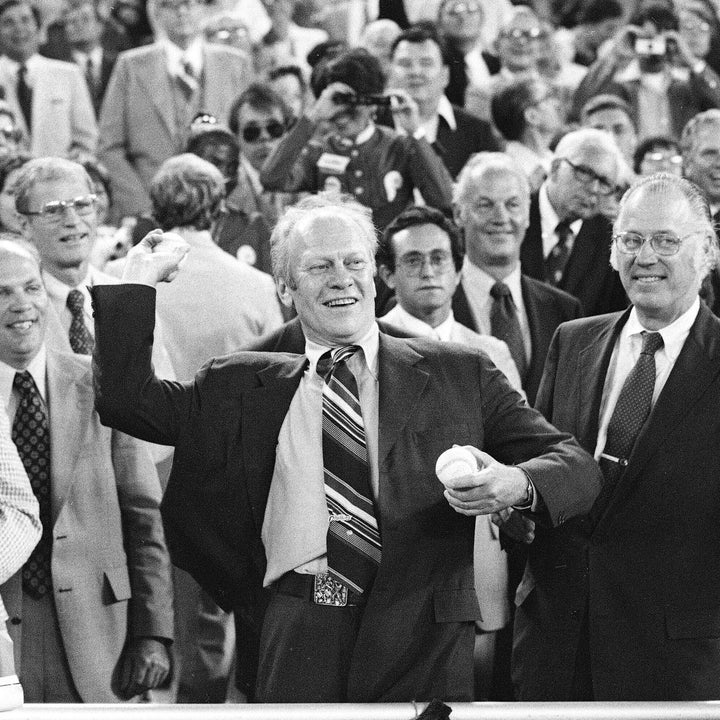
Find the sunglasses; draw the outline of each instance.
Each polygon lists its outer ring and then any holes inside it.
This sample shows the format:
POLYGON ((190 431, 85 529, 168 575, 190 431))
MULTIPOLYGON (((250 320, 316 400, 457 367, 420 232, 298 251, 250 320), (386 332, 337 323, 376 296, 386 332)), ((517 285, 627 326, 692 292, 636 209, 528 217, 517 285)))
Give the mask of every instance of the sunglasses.
POLYGON ((272 139, 280 138, 285 132, 286 128, 284 124, 276 120, 271 120, 263 125, 255 123, 249 123, 241 129, 241 134, 244 141, 251 143, 257 142, 261 137, 263 130, 272 139))

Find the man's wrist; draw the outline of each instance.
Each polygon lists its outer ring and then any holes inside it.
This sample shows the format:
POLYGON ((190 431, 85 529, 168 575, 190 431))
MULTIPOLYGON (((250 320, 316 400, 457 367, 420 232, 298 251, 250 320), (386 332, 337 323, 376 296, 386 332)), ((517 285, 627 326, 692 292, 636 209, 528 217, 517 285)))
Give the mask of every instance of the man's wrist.
POLYGON ((523 498, 512 506, 515 510, 531 510, 535 501, 535 489, 529 474, 522 468, 517 468, 522 472, 526 483, 525 488, 525 494, 523 498))

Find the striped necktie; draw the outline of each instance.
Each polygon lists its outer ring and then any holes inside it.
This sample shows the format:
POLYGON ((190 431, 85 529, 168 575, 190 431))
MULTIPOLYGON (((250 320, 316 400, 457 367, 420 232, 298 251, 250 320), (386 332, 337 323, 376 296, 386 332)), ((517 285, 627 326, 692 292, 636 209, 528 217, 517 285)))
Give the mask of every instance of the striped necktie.
POLYGON ((374 579, 381 556, 381 542, 371 490, 365 432, 356 379, 345 362, 359 350, 359 346, 345 346, 327 352, 318 360, 317 371, 324 380, 322 396, 322 425, 324 480, 327 504, 330 518, 327 540, 328 571, 331 576, 348 587, 360 593, 366 590, 374 579))

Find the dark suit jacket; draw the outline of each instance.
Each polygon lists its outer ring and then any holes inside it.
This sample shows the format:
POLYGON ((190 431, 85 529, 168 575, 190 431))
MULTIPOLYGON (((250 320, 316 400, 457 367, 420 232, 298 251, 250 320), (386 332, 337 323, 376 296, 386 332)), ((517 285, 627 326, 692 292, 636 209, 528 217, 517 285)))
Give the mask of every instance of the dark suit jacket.
MULTIPOLYGON (((436 457, 455 442, 484 448, 503 462, 520 463, 533 479, 547 507, 548 523, 587 510, 599 487, 598 469, 569 436, 558 433, 524 403, 484 354, 421 340, 397 340, 381 333, 379 356, 379 518, 383 536, 382 562, 363 614, 349 672, 348 701, 403 701, 434 697, 470 699, 472 684, 473 621, 478 615, 472 564, 474 518, 459 515, 448 506, 434 472, 436 457)), ((174 562, 191 573, 221 606, 242 613, 252 606, 266 569, 261 531, 280 429, 307 363, 304 356, 273 353, 239 353, 209 362, 189 384, 160 381, 151 374, 149 347, 154 319, 154 290, 134 284, 93 288, 96 323, 97 403, 103 422, 176 447, 173 467, 162 507, 168 542, 174 562)))
MULTIPOLYGON (((470 157, 477 152, 486 151, 500 151, 500 145, 491 124, 465 111, 461 107, 453 106, 456 123, 456 130, 451 129, 445 118, 439 117, 437 136, 436 140, 432 145, 440 157, 451 176, 455 179, 470 157)), ((394 127, 391 113, 387 111, 378 112, 376 121, 380 124, 390 127, 394 127)))
MULTIPOLYGON (((622 310, 627 307, 628 301, 618 275, 609 264, 612 224, 603 216, 597 216, 584 221, 576 238, 561 281, 557 287, 579 299, 587 316, 622 310)), ((523 273, 541 281, 545 279, 541 223, 538 194, 534 193, 531 200, 530 221, 521 249, 521 265, 523 273)))
MULTIPOLYGON (((591 513, 597 522, 576 519, 557 531, 539 528, 529 551, 529 563, 517 597, 514 677, 521 700, 568 700, 585 607, 589 607, 588 631, 593 686, 596 700, 704 700, 720 698, 720 482, 720 412, 720 322, 701 304, 700 313, 630 457, 624 476, 608 502, 591 513)), ((552 343, 536 406, 558 427, 573 434, 585 449, 594 453, 604 381, 616 339, 628 315, 620 313, 575 321, 560 327, 552 343)))
MULTIPOLYGON (((563 322, 581 317, 583 314, 580 302, 575 298, 544 283, 523 275, 521 279, 521 287, 530 331, 532 352, 529 366, 523 385, 529 404, 534 404, 535 398, 541 379, 548 349, 555 330, 563 322)), ((454 294, 452 307, 455 319, 473 330, 478 331, 471 309, 461 283, 454 294)))

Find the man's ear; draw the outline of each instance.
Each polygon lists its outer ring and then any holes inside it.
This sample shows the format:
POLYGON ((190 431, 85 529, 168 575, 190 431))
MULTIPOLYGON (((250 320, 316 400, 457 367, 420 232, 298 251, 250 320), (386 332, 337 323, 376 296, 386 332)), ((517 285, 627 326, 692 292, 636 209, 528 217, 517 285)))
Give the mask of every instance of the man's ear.
POLYGON ((394 280, 395 272, 390 270, 386 265, 382 264, 378 268, 378 273, 380 277, 384 282, 390 289, 395 289, 395 285, 394 280))
POLYGON ((293 307, 293 299, 290 287, 284 279, 276 278, 275 281, 277 295, 283 305, 289 308, 293 307))

